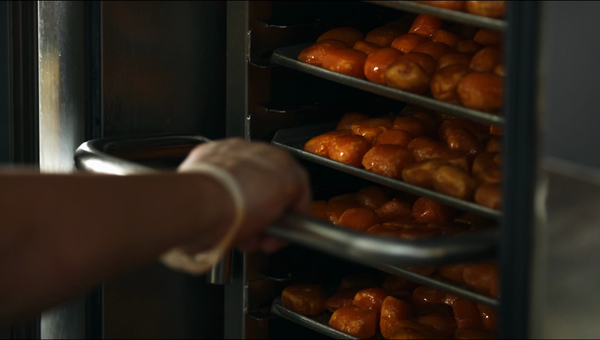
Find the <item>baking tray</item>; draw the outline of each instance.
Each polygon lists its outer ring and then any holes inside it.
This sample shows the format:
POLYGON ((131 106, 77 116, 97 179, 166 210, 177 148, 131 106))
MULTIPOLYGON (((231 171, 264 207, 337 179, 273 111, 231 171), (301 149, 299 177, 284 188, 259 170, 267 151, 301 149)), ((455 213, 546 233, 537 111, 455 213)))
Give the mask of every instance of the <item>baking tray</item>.
POLYGON ((360 339, 335 329, 329 326, 328 323, 332 313, 327 311, 316 317, 310 317, 304 316, 284 307, 281 303, 281 297, 277 297, 273 302, 271 308, 271 312, 272 314, 288 320, 317 332, 335 339, 360 339))
POLYGON ((310 139, 323 133, 330 131, 335 130, 336 123, 325 123, 323 124, 313 125, 279 130, 273 138, 272 143, 287 150, 297 156, 322 165, 395 189, 416 195, 433 199, 442 203, 467 212, 471 212, 481 216, 498 220, 502 217, 502 212, 482 206, 475 203, 459 199, 403 182, 380 175, 317 155, 303 150, 304 144, 310 139))
POLYGON ((463 12, 445 9, 423 4, 417 3, 413 1, 363 1, 365 2, 377 5, 404 11, 421 14, 425 14, 435 16, 441 19, 475 26, 500 31, 506 31, 508 27, 508 23, 504 20, 485 17, 463 12))
POLYGON ((424 108, 449 114, 454 116, 472 120, 487 124, 492 124, 500 126, 504 126, 505 122, 503 117, 444 102, 435 99, 427 96, 419 95, 349 76, 296 60, 301 50, 312 44, 303 44, 285 47, 275 49, 270 60, 271 63, 320 77, 326 79, 376 94, 419 106, 424 108))

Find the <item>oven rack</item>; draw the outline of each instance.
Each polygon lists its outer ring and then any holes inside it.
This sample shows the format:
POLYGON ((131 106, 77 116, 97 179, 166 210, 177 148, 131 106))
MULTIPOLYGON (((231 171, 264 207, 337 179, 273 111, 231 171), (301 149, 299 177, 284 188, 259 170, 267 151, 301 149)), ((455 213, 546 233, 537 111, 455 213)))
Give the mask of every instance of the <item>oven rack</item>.
POLYGON ((273 138, 272 143, 286 150, 299 157, 352 175, 361 178, 402 191, 412 194, 433 199, 442 203, 467 212, 471 212, 481 216, 498 220, 503 216, 500 211, 485 207, 475 203, 459 199, 413 185, 407 183, 402 181, 390 178, 370 172, 366 170, 354 167, 308 152, 303 149, 305 143, 310 139, 321 134, 335 129, 335 123, 325 123, 323 124, 313 125, 279 130, 273 138))
POLYGON ((335 339, 359 339, 355 337, 335 329, 329 326, 328 323, 331 313, 327 311, 316 317, 308 317, 297 313, 285 307, 281 304, 281 298, 279 295, 273 302, 271 308, 271 314, 278 316, 322 334, 335 339))
POLYGON ((508 27, 508 24, 506 20, 497 19, 485 17, 468 13, 440 8, 424 4, 417 3, 413 1, 363 1, 365 2, 381 6, 410 12, 420 14, 425 14, 435 16, 441 19, 475 26, 488 29, 500 31, 506 31, 508 27))
POLYGON ((276 48, 272 55, 270 61, 273 64, 285 67, 316 76, 339 83, 376 94, 408 103, 432 110, 447 113, 459 117, 476 121, 483 123, 504 126, 505 122, 504 118, 500 116, 471 109, 437 100, 433 98, 408 92, 338 73, 316 66, 296 60, 301 50, 312 44, 300 44, 286 47, 276 48))

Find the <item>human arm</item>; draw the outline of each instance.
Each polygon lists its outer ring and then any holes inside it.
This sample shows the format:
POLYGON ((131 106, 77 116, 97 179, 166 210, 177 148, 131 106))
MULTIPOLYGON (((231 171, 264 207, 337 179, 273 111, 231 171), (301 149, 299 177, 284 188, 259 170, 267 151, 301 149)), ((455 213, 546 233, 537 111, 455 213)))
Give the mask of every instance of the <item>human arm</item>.
POLYGON ((278 244, 273 240, 259 236, 260 231, 289 209, 307 213, 310 196, 306 175, 291 157, 281 151, 259 143, 247 143, 237 139, 204 145, 192 152, 180 170, 186 173, 126 177, 78 175, 0 175, 0 208, 2 212, 0 231, 0 271, 6 279, 0 282, 0 321, 37 311, 84 292, 106 278, 129 268, 149 262, 172 247, 183 245, 194 251, 206 250, 221 239, 228 229, 234 212, 231 197, 219 182, 209 176, 193 173, 193 165, 204 162, 219 166, 236 178, 245 196, 247 216, 233 244, 252 251, 260 246, 258 240, 262 240, 262 249, 273 250, 278 244))

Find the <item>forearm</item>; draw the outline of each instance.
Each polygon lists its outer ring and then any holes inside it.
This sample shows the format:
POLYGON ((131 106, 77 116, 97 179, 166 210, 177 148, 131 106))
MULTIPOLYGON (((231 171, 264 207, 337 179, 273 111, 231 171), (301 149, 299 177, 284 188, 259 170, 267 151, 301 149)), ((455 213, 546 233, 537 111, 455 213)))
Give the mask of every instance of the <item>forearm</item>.
POLYGON ((51 176, 29 175, 0 176, 0 205, 2 211, 0 231, 0 271, 5 279, 0 280, 0 320, 11 314, 20 314, 46 307, 63 299, 83 292, 112 274, 152 260, 159 254, 176 245, 186 243, 195 238, 205 237, 207 246, 219 239, 222 234, 214 230, 224 230, 233 211, 227 193, 212 179, 198 175, 175 174, 130 177, 73 175, 69 176, 51 176))

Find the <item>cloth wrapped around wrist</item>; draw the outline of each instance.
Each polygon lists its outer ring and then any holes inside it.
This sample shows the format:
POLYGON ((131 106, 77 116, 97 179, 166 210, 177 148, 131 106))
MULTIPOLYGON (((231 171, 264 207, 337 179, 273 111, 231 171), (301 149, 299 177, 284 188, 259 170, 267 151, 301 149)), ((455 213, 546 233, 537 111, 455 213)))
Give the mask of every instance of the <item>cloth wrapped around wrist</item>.
POLYGON ((235 210, 233 221, 227 232, 215 246, 205 251, 195 254, 188 254, 178 248, 172 249, 161 256, 161 262, 172 269, 195 275, 199 275, 204 273, 211 269, 214 265, 220 261, 224 254, 231 246, 232 242, 243 222, 246 214, 244 197, 241 189, 235 178, 226 171, 212 164, 199 164, 186 171, 206 174, 217 181, 227 190, 233 201, 235 210))

